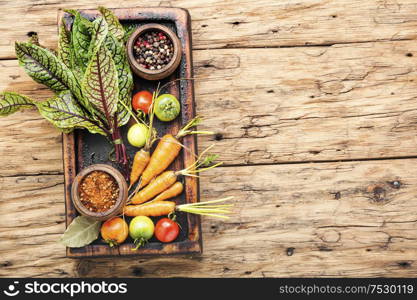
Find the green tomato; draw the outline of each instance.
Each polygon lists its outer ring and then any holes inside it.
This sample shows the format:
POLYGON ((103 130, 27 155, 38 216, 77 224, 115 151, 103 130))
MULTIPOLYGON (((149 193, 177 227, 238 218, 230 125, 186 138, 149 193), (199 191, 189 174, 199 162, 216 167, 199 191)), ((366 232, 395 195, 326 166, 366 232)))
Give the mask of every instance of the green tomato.
POLYGON ((174 120, 179 114, 180 112, 180 104, 176 97, 170 94, 163 94, 158 97, 155 101, 155 113, 159 120, 166 122, 174 120))
POLYGON ((143 124, 135 124, 129 128, 127 136, 129 143, 133 146, 138 147, 142 147, 145 145, 146 141, 146 137, 148 132, 148 128, 143 124))
POLYGON ((153 236, 154 232, 154 224, 150 218, 145 216, 137 216, 132 219, 129 225, 129 233, 130 237, 134 240, 134 244, 136 245, 135 251, 137 249, 143 245, 153 236))

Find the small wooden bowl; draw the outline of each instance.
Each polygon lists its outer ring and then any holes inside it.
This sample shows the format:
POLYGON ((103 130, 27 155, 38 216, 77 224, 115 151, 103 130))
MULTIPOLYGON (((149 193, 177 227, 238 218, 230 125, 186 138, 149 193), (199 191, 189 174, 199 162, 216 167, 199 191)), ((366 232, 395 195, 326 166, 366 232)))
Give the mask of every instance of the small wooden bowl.
POLYGON ((128 188, 127 183, 122 174, 116 169, 109 165, 103 164, 94 164, 84 169, 76 176, 72 185, 71 191, 71 195, 73 203, 75 207, 80 214, 95 220, 99 220, 103 221, 113 217, 119 214, 122 210, 126 203, 128 196, 128 188), (116 181, 119 187, 119 195, 114 206, 108 210, 104 212, 93 212, 87 209, 82 203, 79 196, 79 188, 82 181, 86 175, 93 171, 101 171, 106 173, 113 177, 116 181))
POLYGON ((176 70, 180 63, 181 59, 182 50, 180 41, 176 34, 170 29, 168 27, 155 23, 152 23, 141 26, 133 32, 129 39, 127 43, 127 50, 128 60, 133 71, 139 76, 145 79, 150 80, 159 80, 167 77, 173 73, 176 70), (172 41, 174 49, 174 53, 172 58, 170 62, 162 68, 158 70, 151 70, 141 67, 139 63, 135 59, 133 48, 137 38, 143 34, 149 31, 161 31, 172 41))

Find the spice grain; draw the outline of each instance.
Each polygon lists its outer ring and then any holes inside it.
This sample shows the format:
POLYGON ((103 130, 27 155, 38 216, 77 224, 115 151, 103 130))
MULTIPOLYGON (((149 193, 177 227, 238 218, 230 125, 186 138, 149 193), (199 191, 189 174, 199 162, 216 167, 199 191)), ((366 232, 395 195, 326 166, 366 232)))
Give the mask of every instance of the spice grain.
POLYGON ((148 31, 139 36, 134 45, 133 49, 136 61, 140 64, 143 68, 151 70, 159 70, 163 68, 172 60, 174 52, 174 48, 173 43, 167 35, 161 31, 148 31))
POLYGON ((101 171, 93 171, 84 177, 80 185, 79 194, 81 202, 89 211, 94 212, 104 212, 114 207, 115 204, 119 195, 119 187, 116 181, 112 176, 105 172, 101 171))

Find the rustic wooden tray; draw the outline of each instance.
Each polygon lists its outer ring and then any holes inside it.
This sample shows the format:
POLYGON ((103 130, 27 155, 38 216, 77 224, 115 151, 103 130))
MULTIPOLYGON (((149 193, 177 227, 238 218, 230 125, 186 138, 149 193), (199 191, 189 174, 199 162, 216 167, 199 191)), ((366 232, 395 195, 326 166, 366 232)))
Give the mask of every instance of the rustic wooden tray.
MULTIPOLYGON (((87 246, 80 248, 67 248, 67 257, 87 257, 110 256, 142 255, 185 254, 202 253, 202 242, 200 218, 195 215, 179 213, 177 219, 182 229, 175 242, 166 244, 161 243, 153 238, 144 246, 136 251, 132 251, 133 244, 131 239, 119 247, 111 248, 100 239, 87 246)), ((86 130, 78 130, 73 133, 63 135, 63 154, 65 185, 66 225, 68 226, 78 214, 71 200, 70 189, 76 174, 85 167, 97 163, 111 163, 107 157, 111 146, 103 136, 89 134, 86 130)), ((125 9, 112 9, 122 23, 133 23, 139 26, 148 23, 160 23, 169 27, 177 34, 181 42, 183 51, 181 64, 171 77, 161 81, 161 84, 179 78, 192 78, 193 74, 192 65, 191 40, 191 24, 190 16, 187 10, 179 8, 144 8, 138 7, 125 9)), ((186 80, 180 80, 169 86, 165 92, 176 95, 181 104, 181 114, 175 121, 167 123, 157 122, 156 127, 160 136, 168 132, 176 133, 180 127, 195 116, 194 101, 194 89, 192 81, 186 80)), ((181 151, 180 155, 173 163, 170 168, 178 170, 194 163, 197 150, 196 136, 186 136, 182 142, 190 151, 181 151)), ((190 177, 183 178, 185 186, 184 192, 174 200, 178 203, 190 203, 198 201, 199 197, 198 179, 190 177)), ((154 90, 157 83, 144 80, 134 75, 135 88, 134 92, 145 89, 154 90)), ((58 11, 58 25, 64 17, 70 27, 72 20, 71 16, 62 11, 58 11)), ((82 14, 91 19, 98 15, 97 10, 81 10, 82 14)), ((131 160, 138 149, 130 146, 126 141, 128 155, 131 160)), ((128 125, 122 129, 125 141, 128 125)))

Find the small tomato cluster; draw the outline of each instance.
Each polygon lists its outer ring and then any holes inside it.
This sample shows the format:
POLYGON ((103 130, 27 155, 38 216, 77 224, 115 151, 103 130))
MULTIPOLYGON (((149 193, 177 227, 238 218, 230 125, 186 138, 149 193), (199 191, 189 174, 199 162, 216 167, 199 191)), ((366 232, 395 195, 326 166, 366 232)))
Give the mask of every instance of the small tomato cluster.
MULTIPOLYGON (((168 94, 162 94, 156 98, 154 102, 154 106, 153 110, 156 116, 160 121, 167 122, 174 120, 179 114, 180 110, 180 104, 178 100, 174 95, 168 94)), ((132 106, 135 111, 144 115, 149 115, 153 100, 153 95, 148 91, 144 90, 137 93, 133 96, 132 102, 132 106)), ((148 134, 148 127, 145 125, 140 123, 136 123, 129 128, 128 135, 128 140, 131 145, 139 148, 145 145, 148 134)))
POLYGON ((129 226, 123 218, 117 217, 112 218, 104 222, 101 227, 101 235, 104 241, 112 247, 122 244, 128 237, 130 235, 136 245, 135 250, 144 245, 154 235, 160 242, 167 243, 174 241, 179 236, 179 225, 172 219, 166 217, 161 219, 154 225, 153 221, 149 217, 143 216, 138 216, 131 219, 129 226))

